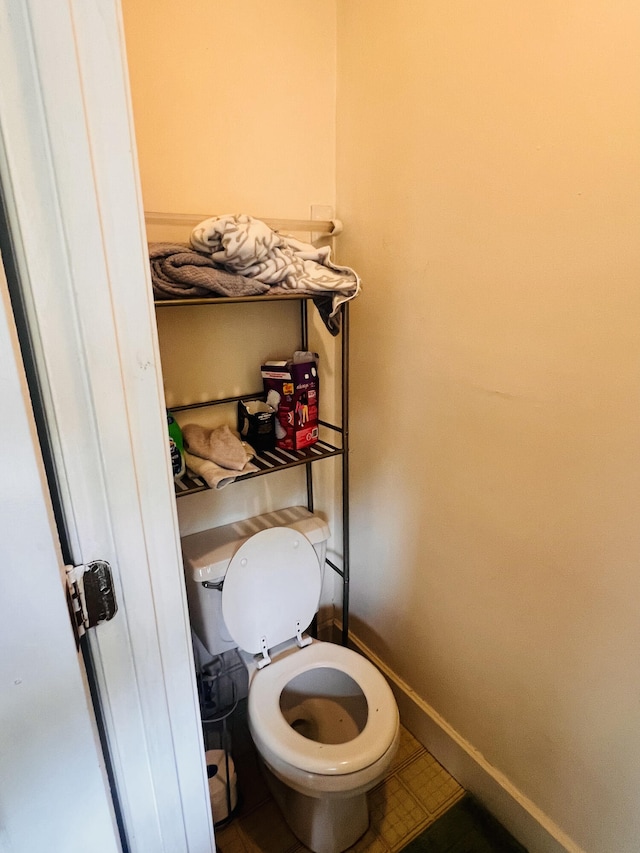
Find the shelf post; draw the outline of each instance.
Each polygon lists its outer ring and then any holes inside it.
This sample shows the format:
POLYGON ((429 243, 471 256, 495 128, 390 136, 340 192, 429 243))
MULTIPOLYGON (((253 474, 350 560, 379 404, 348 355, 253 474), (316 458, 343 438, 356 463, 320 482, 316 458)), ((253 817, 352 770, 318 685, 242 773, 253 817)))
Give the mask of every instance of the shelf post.
MULTIPOLYGON (((303 300, 300 304, 300 330, 301 334, 300 343, 300 347, 301 351, 307 351, 309 346, 308 341, 308 300, 303 300)), ((307 501, 307 508, 310 512, 314 513, 314 496, 312 466, 310 462, 305 465, 307 501)))
POLYGON ((343 590, 342 613, 342 645, 347 646, 349 633, 349 591, 350 573, 349 484, 349 303, 345 302, 342 307, 341 349, 342 393, 342 441, 343 453, 341 458, 342 470, 342 527, 343 549, 343 590))

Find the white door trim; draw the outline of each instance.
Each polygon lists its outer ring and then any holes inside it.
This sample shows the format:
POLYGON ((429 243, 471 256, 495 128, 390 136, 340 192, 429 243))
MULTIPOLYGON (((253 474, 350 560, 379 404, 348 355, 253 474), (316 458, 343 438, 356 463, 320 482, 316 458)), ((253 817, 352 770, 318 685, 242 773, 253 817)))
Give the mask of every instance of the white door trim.
POLYGON ((112 564, 119 611, 113 620, 90 632, 101 706, 121 811, 130 853, 208 853, 215 849, 204 763, 176 517, 168 455, 164 406, 129 101, 120 11, 116 0, 0 0, 0 173, 40 379, 73 562, 105 559, 112 564))

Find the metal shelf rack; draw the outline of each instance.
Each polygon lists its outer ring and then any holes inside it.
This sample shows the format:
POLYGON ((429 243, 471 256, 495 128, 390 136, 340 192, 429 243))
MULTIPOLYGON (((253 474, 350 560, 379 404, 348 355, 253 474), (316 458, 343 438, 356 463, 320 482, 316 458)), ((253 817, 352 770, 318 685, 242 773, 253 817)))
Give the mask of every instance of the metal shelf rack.
MULTIPOLYGON (((301 450, 285 450, 277 448, 262 452, 251 460, 260 470, 236 477, 236 482, 253 478, 288 468, 305 465, 307 505, 309 512, 314 512, 313 462, 333 457, 341 457, 341 470, 343 554, 342 568, 327 558, 326 563, 342 580, 343 593, 342 604, 342 644, 347 646, 349 627, 349 586, 350 564, 349 529, 349 472, 348 468, 349 428, 349 302, 344 302, 341 307, 341 348, 341 423, 335 424, 320 420, 320 426, 338 436, 336 445, 324 440, 301 450)), ((242 297, 211 297, 176 299, 159 299, 154 302, 157 309, 175 308, 198 305, 202 306, 288 301, 300 302, 300 350, 308 351, 308 306, 313 297, 309 294, 285 294, 242 297)), ((176 496, 180 497, 207 490, 207 484, 199 477, 186 474, 176 482, 176 496)), ((237 396, 199 402, 189 405, 172 406, 172 411, 182 411, 261 397, 263 392, 259 391, 237 396)))

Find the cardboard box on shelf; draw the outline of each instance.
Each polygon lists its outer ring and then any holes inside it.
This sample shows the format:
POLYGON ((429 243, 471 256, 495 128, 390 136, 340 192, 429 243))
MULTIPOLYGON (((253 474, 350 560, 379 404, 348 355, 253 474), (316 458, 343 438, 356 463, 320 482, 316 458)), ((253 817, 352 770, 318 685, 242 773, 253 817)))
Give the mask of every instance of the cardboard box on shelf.
POLYGON ((293 359, 282 361, 269 361, 262 365, 261 370, 267 401, 277 409, 276 422, 276 445, 283 449, 300 449, 313 444, 318 440, 318 419, 319 379, 316 361, 295 362, 293 359))

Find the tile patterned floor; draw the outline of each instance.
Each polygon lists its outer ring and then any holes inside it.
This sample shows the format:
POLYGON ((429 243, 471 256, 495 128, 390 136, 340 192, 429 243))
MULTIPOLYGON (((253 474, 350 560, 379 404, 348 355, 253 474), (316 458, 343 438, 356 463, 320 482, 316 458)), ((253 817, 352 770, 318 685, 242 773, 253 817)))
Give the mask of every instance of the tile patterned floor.
MULTIPOLYGON (((399 749, 389 773, 383 782, 369 793, 371 819, 368 831, 350 850, 354 853, 396 853, 463 796, 464 790, 403 726, 399 749)), ((241 722, 240 735, 234 730, 234 755, 242 800, 236 817, 224 827, 216 829, 216 842, 219 853, 304 853, 308 850, 291 834, 268 790, 259 770, 255 754, 249 740, 243 736, 241 722)))

